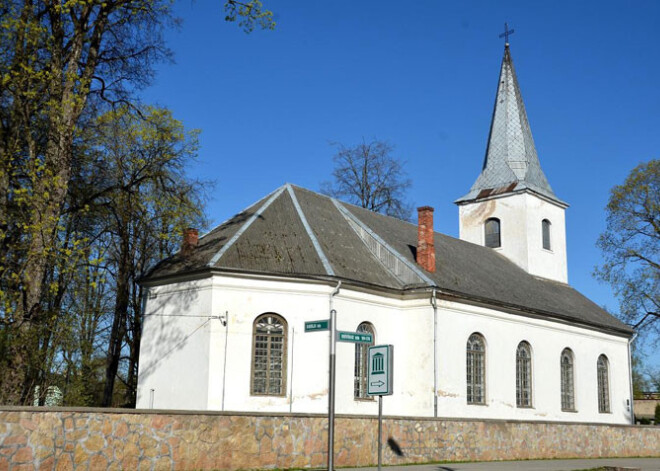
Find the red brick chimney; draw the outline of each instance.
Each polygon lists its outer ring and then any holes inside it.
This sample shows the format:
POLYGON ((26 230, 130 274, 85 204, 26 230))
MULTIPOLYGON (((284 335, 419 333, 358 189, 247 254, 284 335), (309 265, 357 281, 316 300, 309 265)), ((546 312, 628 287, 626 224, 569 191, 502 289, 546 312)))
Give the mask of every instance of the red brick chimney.
POLYGON ((434 208, 428 206, 418 207, 418 240, 416 256, 418 264, 427 271, 431 272, 435 272, 436 265, 435 260, 433 217, 434 208))
POLYGON ((188 228, 183 231, 183 238, 181 252, 182 250, 183 255, 190 255, 197 246, 199 237, 198 230, 194 228, 188 228))

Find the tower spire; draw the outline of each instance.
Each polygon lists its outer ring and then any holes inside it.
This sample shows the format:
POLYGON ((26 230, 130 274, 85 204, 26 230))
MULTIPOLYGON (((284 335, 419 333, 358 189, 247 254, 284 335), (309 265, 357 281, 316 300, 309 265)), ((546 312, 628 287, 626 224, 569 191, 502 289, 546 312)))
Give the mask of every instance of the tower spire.
POLYGON ((505 31, 501 36, 506 40, 497 89, 486 153, 481 173, 468 194, 457 200, 457 204, 489 197, 496 194, 513 193, 531 191, 564 206, 568 206, 555 195, 540 165, 512 60, 507 36, 513 33, 505 22, 505 31))

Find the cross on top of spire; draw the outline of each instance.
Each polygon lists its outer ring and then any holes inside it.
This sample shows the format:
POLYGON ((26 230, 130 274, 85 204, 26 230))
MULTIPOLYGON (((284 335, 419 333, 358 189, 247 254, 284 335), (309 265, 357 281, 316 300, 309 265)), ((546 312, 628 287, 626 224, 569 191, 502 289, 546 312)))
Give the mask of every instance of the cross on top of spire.
POLYGON ((509 35, 514 33, 514 31, 513 29, 509 30, 508 27, 508 25, 505 21, 505 29, 503 33, 498 36, 501 38, 505 37, 505 45, 508 46, 509 42, 509 35))

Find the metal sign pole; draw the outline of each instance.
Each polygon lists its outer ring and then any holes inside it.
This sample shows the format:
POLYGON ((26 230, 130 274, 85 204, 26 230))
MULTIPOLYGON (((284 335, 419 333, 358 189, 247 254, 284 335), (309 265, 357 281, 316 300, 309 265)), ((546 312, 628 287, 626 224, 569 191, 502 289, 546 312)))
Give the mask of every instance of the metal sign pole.
POLYGON ((334 471, 334 430, 335 408, 335 378, 336 356, 336 310, 332 309, 330 313, 330 345, 329 368, 329 393, 328 416, 328 457, 327 461, 328 471, 334 471))
POLYGON ((381 471, 382 461, 382 402, 383 396, 379 395, 379 400, 378 423, 378 471, 381 471))

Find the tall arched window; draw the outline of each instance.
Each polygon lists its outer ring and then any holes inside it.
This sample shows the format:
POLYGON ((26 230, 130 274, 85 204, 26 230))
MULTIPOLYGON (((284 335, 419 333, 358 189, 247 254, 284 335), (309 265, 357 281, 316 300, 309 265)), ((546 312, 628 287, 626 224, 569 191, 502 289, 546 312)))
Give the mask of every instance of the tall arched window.
POLYGON ((466 365, 467 387, 467 400, 468 404, 485 404, 485 343, 483 338, 479 333, 474 333, 468 338, 466 349, 466 365))
POLYGON ((496 218, 490 218, 486 220, 484 228, 485 230, 485 247, 496 248, 501 247, 500 226, 500 220, 496 218))
POLYGON ((253 342, 252 363, 251 394, 256 395, 283 396, 286 391, 286 360, 287 338, 287 324, 284 318, 274 313, 266 313, 256 318, 253 325, 253 342))
POLYGON ((516 355, 516 402, 518 407, 532 407, 532 374, 531 351, 531 347, 528 342, 523 341, 518 345, 516 355))
POLYGON ((599 413, 610 413, 609 383, 609 363, 607 357, 604 355, 600 355, 597 362, 598 399, 599 413))
POLYGON ((362 333, 368 333, 372 335, 372 342, 368 344, 364 343, 356 343, 355 348, 354 386, 354 397, 357 399, 374 399, 367 394, 368 357, 368 347, 375 345, 375 334, 373 325, 367 322, 363 322, 357 327, 357 332, 362 333))
POLYGON ((560 359, 561 383, 561 407, 563 411, 575 411, 574 378, 574 358, 571 349, 565 348, 562 352, 560 359))
POLYGON ((547 250, 551 250, 551 222, 547 219, 543 219, 542 224, 542 240, 543 248, 547 250))

